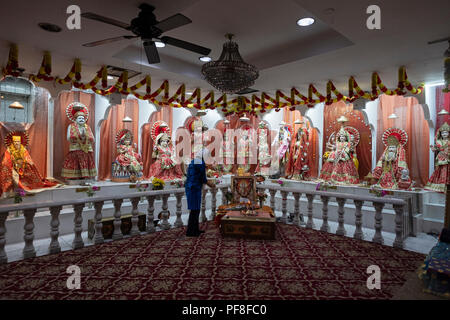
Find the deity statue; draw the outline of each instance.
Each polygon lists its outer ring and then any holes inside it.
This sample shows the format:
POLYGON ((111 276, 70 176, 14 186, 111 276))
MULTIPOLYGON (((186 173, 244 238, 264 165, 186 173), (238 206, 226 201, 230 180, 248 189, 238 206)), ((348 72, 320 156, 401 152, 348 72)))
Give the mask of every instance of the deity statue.
POLYGON ((260 171, 264 175, 269 175, 269 171, 271 164, 271 156, 269 150, 269 144, 268 140, 269 134, 269 129, 267 128, 267 124, 263 121, 261 121, 258 126, 257 135, 258 133, 258 167, 257 171, 260 171))
POLYGON ((112 181, 128 181, 135 182, 142 177, 143 163, 141 156, 136 150, 136 146, 133 146, 133 135, 130 130, 126 129, 122 129, 117 132, 115 141, 117 146, 117 156, 115 160, 112 165, 112 181))
POLYGON ((66 109, 66 116, 73 122, 68 126, 67 133, 67 139, 69 142, 69 152, 66 156, 62 169, 61 176, 67 180, 86 179, 94 179, 97 174, 93 145, 94 145, 94 137, 90 127, 88 126, 87 122, 89 115, 89 111, 86 106, 78 102, 75 102, 68 105, 66 109))
POLYGON ((281 121, 278 138, 279 146, 277 153, 279 161, 279 176, 284 177, 286 173, 285 170, 289 157, 289 151, 292 134, 292 127, 281 121))
POLYGON ((224 120, 225 128, 224 127, 223 150, 223 163, 224 161, 223 167, 224 173, 227 173, 232 172, 233 165, 234 153, 235 146, 234 142, 230 137, 230 133, 228 125, 230 124, 230 120, 224 120))
POLYGON ((14 193, 18 188, 28 192, 32 191, 36 193, 39 189, 57 187, 59 183, 43 179, 26 148, 29 143, 29 138, 26 131, 14 131, 8 133, 4 140, 7 149, 4 154, 1 164, 0 175, 0 182, 1 186, 0 191, 0 196, 5 197, 14 193))
POLYGON ((436 153, 435 162, 435 169, 432 175, 429 179, 425 189, 440 192, 446 192, 446 186, 450 181, 450 176, 448 175, 449 155, 449 140, 450 126, 445 122, 438 130, 435 135, 435 146, 431 145, 431 150, 436 153))
POLYGON ((238 166, 244 170, 244 172, 250 172, 252 154, 251 149, 253 143, 252 134, 252 127, 249 125, 243 125, 240 129, 240 134, 238 139, 237 160, 238 166))
POLYGON ((357 167, 358 163, 356 155, 356 147, 360 139, 359 133, 354 127, 344 127, 344 123, 349 120, 343 116, 337 120, 341 123, 341 127, 333 140, 334 133, 331 135, 328 143, 327 144, 327 149, 329 150, 329 154, 324 163, 319 178, 328 181, 339 184, 359 184, 359 177, 357 167), (334 140, 334 143, 330 142, 334 140))
POLYGON ((293 141, 290 148, 289 158, 286 169, 286 176, 298 180, 307 180, 309 177, 310 166, 308 157, 309 153, 309 133, 308 129, 305 124, 304 120, 300 120, 295 122, 301 125, 294 137, 293 141))
POLYGON ((406 145, 408 138, 407 134, 404 130, 397 128, 389 128, 383 133, 382 138, 383 143, 386 147, 379 160, 372 174, 374 179, 378 180, 375 186, 387 189, 407 189, 411 184, 411 180, 409 174, 408 166, 406 162, 406 158, 404 146, 406 145))
POLYGON ((183 175, 181 167, 176 161, 170 134, 170 129, 166 123, 160 120, 155 122, 152 127, 151 136, 154 142, 154 146, 152 156, 152 158, 157 160, 151 165, 149 172, 149 176, 153 178, 158 178, 166 181, 168 180, 181 179, 183 175))

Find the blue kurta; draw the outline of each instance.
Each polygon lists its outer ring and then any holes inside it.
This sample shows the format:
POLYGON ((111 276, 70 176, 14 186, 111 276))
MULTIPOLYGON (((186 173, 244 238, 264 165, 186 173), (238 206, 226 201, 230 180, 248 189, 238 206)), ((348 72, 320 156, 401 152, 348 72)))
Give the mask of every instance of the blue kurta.
POLYGON ((205 163, 202 158, 201 163, 194 163, 195 159, 191 161, 188 167, 186 180, 185 185, 185 191, 187 199, 188 209, 191 210, 201 210, 201 203, 202 187, 207 181, 205 163))

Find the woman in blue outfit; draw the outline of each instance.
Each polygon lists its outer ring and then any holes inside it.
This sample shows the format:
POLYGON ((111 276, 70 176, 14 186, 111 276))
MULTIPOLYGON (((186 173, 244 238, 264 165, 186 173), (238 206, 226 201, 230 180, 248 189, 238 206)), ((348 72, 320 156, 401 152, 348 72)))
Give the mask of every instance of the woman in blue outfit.
POLYGON ((190 211, 186 236, 193 237, 197 237, 205 231, 199 229, 199 216, 201 205, 201 200, 203 185, 204 183, 211 187, 215 187, 213 183, 207 181, 206 172, 206 166, 204 161, 202 152, 198 152, 189 165, 187 172, 187 176, 185 184, 185 191, 187 199, 188 208, 190 211))

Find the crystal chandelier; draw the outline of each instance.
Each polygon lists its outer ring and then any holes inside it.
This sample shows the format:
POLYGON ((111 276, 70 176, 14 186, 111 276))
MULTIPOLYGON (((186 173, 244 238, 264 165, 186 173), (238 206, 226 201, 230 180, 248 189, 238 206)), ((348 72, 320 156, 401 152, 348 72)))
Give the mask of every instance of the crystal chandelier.
POLYGON ((259 75, 258 71, 256 67, 245 62, 243 60, 239 53, 237 43, 232 41, 233 34, 227 34, 226 37, 230 40, 223 45, 223 50, 218 61, 212 61, 204 64, 201 71, 207 82, 223 93, 232 94, 252 86, 259 75))

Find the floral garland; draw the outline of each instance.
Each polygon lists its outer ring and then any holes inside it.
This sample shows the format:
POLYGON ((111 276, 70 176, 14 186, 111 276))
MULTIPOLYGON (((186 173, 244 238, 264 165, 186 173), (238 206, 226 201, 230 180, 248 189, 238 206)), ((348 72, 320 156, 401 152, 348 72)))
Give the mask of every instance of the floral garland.
MULTIPOLYGON (((36 75, 30 75, 29 79, 35 82, 43 81, 53 81, 58 84, 71 84, 76 88, 85 90, 90 89, 96 93, 105 96, 116 92, 124 95, 133 94, 136 98, 149 101, 159 106, 194 108, 201 110, 220 108, 226 116, 236 114, 240 116, 246 113, 252 115, 261 114, 273 109, 278 113, 283 107, 294 111, 297 106, 304 105, 310 107, 323 102, 327 105, 340 101, 351 103, 360 98, 368 100, 376 100, 380 94, 395 95, 405 95, 408 91, 415 96, 423 93, 424 83, 415 88, 408 79, 405 67, 400 67, 398 71, 398 78, 397 89, 388 89, 383 83, 378 73, 374 72, 372 76, 371 92, 364 91, 360 88, 353 76, 348 79, 348 97, 338 91, 332 81, 327 82, 326 95, 321 94, 311 83, 308 88, 308 96, 301 94, 296 88, 292 88, 289 96, 278 89, 275 94, 275 98, 262 91, 261 96, 253 95, 250 99, 246 97, 238 97, 229 101, 225 93, 215 100, 213 91, 208 92, 203 98, 199 87, 194 92, 187 100, 184 83, 180 86, 173 96, 169 96, 169 83, 166 79, 157 90, 151 92, 151 77, 148 75, 143 79, 133 86, 129 86, 127 71, 124 71, 114 85, 108 87, 107 78, 107 70, 104 65, 98 70, 94 78, 87 83, 81 83, 81 61, 76 58, 67 76, 63 78, 51 76, 51 52, 45 51, 40 69, 36 75), (146 85, 146 94, 142 95, 136 91, 146 85), (101 87, 97 86, 101 80, 101 87)), ((17 45, 13 44, 10 48, 8 63, 2 70, 4 76, 19 77, 24 69, 19 68, 18 51, 17 45)), ((450 82, 450 59, 446 58, 445 65, 446 93, 450 82)))

